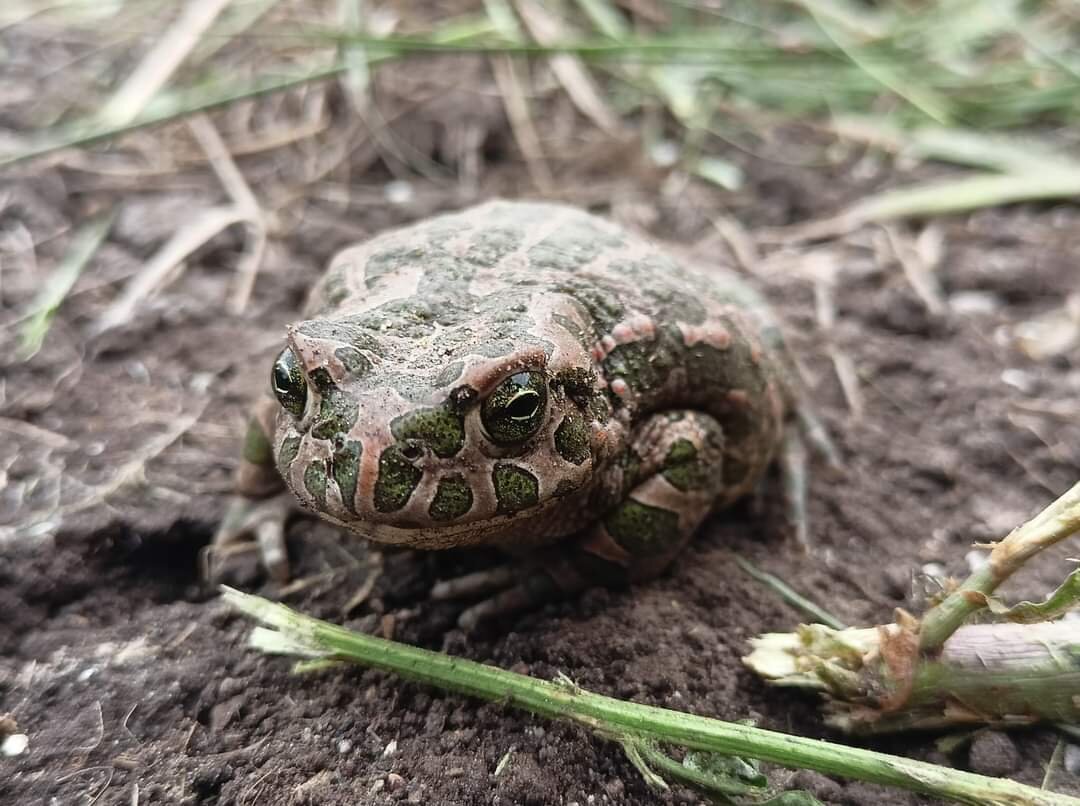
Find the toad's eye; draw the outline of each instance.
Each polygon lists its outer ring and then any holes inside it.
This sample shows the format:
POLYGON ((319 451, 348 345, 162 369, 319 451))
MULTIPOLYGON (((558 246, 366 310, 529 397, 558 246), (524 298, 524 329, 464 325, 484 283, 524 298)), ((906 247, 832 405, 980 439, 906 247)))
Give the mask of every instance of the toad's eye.
POLYGON ((481 420, 486 433, 495 443, 503 444, 519 443, 535 434, 544 422, 547 399, 547 389, 544 375, 539 372, 530 371, 517 373, 504 380, 484 401, 481 408, 481 420))
POLYGON ((271 378, 271 385, 274 393, 282 407, 291 414, 298 418, 302 417, 305 408, 307 396, 307 384, 299 362, 294 352, 287 347, 278 357, 274 363, 271 378))

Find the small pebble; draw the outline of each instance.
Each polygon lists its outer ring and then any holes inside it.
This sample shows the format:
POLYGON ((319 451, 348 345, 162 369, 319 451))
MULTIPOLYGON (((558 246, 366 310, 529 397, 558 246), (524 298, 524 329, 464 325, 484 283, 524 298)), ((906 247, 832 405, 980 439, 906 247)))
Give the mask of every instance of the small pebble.
POLYGON ((983 291, 962 291, 951 295, 948 299, 948 306, 953 313, 966 316, 993 314, 1001 308, 1001 302, 995 294, 983 291))
POLYGON ((344 755, 350 752, 352 748, 352 742, 347 739, 340 739, 337 745, 337 749, 339 754, 344 755))
POLYGON ((839 801, 844 790, 843 786, 839 783, 818 772, 807 770, 800 770, 792 777, 788 788, 796 790, 803 790, 820 799, 832 802, 839 801))
POLYGON ((1013 741, 1006 733, 998 731, 984 731, 976 735, 972 742, 969 752, 969 763, 972 770, 983 775, 1000 777, 1012 774, 1020 768, 1022 761, 1020 754, 1013 741))
POLYGON ((906 600, 910 595, 912 591, 912 579, 910 569, 895 566, 891 566, 883 570, 883 579, 886 584, 887 592, 896 599, 901 600, 906 600))
POLYGON ((947 569, 943 564, 935 562, 925 563, 921 568, 921 572, 927 576, 937 579, 944 579, 947 575, 947 569))
POLYGON ((15 733, 5 737, 0 748, 0 753, 7 757, 12 757, 20 755, 28 750, 29 740, 27 734, 19 733, 15 733))
POLYGON ((677 143, 671 140, 661 140, 654 143, 648 151, 649 156, 655 165, 662 168, 671 167, 677 163, 680 153, 680 149, 677 143))
POLYGON ((1036 380, 1032 374, 1023 370, 1010 368, 1002 371, 1000 377, 1002 382, 1020 391, 1025 394, 1033 394, 1036 390, 1036 380))
POLYGON ((396 773, 389 773, 386 777, 386 786, 391 791, 400 791, 406 784, 405 779, 400 775, 396 773))
POLYGON ((1080 745, 1070 744, 1065 747, 1063 763, 1065 770, 1075 776, 1080 776, 1080 745))
POLYGON ((624 801, 625 789, 625 785, 621 779, 616 778, 607 782, 604 786, 605 794, 614 802, 618 803, 624 801))
POLYGON ((415 196, 415 192, 412 184, 403 180, 394 180, 384 185, 384 196, 389 203, 396 205, 405 205, 412 201, 415 196))

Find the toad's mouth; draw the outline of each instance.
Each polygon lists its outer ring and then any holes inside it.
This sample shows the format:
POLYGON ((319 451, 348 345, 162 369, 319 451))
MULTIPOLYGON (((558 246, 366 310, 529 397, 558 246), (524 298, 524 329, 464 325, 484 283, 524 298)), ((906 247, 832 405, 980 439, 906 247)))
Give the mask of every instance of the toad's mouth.
POLYGON ((348 525, 353 523, 385 525, 408 530, 468 525, 503 516, 514 516, 538 507, 552 492, 528 462, 510 457, 498 458, 458 451, 452 456, 439 456, 437 451, 415 438, 395 439, 377 426, 366 434, 357 433, 357 429, 325 439, 301 431, 293 425, 286 425, 279 440, 278 467, 285 481, 306 507, 348 525))

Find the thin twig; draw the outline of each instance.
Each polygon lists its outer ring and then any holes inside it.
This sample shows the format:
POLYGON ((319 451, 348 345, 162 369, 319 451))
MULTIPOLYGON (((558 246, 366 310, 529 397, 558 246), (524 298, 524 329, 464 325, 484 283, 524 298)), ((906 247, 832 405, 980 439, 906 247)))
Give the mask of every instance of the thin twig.
POLYGON ((740 267, 748 273, 753 274, 757 273, 761 257, 754 239, 742 224, 732 216, 722 215, 712 219, 712 224, 714 228, 728 246, 740 267))
POLYGON ((107 237, 115 217, 115 212, 111 211, 98 216, 84 224, 76 231, 65 254, 31 304, 28 317, 21 327, 20 357, 25 360, 36 354, 43 344, 53 317, 83 271, 107 237))
POLYGON ((547 195, 554 191, 555 181, 546 160, 516 68, 516 64, 509 56, 493 57, 491 61, 493 73, 496 80, 511 129, 525 160, 530 177, 540 192, 547 195))
POLYGON ((892 253, 901 267, 908 282, 929 313, 937 317, 943 316, 949 311, 938 280, 934 274, 935 266, 925 261, 917 248, 900 234, 895 225, 886 224, 882 227, 892 253))
POLYGON ((862 420, 865 412, 865 405, 855 364, 848 354, 833 342, 832 335, 837 317, 834 293, 835 285, 835 270, 827 276, 820 274, 813 284, 815 304, 815 314, 819 329, 825 335, 826 348, 852 417, 856 421, 862 420))
POLYGON ((229 303, 229 312, 233 314, 242 313, 251 295, 257 274, 268 242, 267 219, 250 187, 229 152, 219 133, 205 114, 198 114, 187 121, 189 127, 206 154, 214 171, 239 212, 244 216, 249 236, 247 247, 239 262, 235 288, 229 303))
POLYGON ((100 121, 107 126, 126 126, 139 117, 152 97, 162 88, 231 0, 192 0, 184 6, 180 16, 101 110, 100 121))
MULTIPOLYGON (((558 53, 550 56, 549 61, 553 72, 576 107, 603 131, 610 135, 618 135, 622 128, 621 122, 604 100, 599 88, 578 57, 567 53, 558 53)), ((549 46, 566 41, 566 36, 558 19, 543 5, 532 0, 516 0, 516 7, 529 32, 540 45, 549 46)))
POLYGON ((245 213, 233 204, 204 210, 175 233, 150 259, 126 286, 124 292, 99 316, 91 329, 92 333, 99 334, 130 321, 138 305, 164 282, 173 270, 194 251, 228 227, 246 220, 245 213))

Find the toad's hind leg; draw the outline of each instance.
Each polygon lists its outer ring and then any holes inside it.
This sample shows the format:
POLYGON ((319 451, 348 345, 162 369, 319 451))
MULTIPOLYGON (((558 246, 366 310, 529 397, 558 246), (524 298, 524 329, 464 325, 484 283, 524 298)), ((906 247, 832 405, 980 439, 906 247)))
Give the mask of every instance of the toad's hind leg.
POLYGON ((719 422, 708 414, 690 410, 676 410, 655 415, 647 420, 635 437, 627 456, 623 495, 599 522, 574 542, 574 549, 583 555, 579 573, 586 576, 586 584, 596 581, 635 581, 647 579, 661 573, 682 549, 723 493, 722 467, 724 448, 724 436, 719 422))
POLYGON ((543 602, 580 591, 593 585, 615 585, 652 578, 667 568, 708 514, 722 491, 723 432, 717 420, 701 411, 678 410, 652 415, 638 431, 622 462, 608 483, 606 515, 579 535, 525 558, 530 571, 510 577, 503 568, 440 583, 431 592, 435 599, 461 598, 505 587, 510 578, 521 580, 462 612, 458 622, 466 630, 487 619, 534 607, 543 602))

